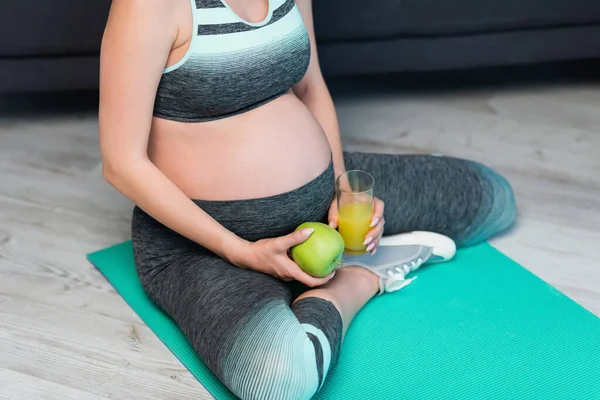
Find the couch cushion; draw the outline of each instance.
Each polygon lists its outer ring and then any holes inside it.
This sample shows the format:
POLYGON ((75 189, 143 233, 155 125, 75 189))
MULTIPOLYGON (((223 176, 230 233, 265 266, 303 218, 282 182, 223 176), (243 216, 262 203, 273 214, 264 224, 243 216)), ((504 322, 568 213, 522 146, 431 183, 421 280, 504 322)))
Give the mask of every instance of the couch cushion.
POLYGON ((110 0, 52 0, 44 1, 0 0, 0 56, 56 55, 73 54, 98 53, 102 35, 107 18, 110 5, 110 0))
POLYGON ((423 36, 455 35, 565 26, 576 26, 600 23, 600 0, 404 0, 378 0, 374 1, 354 0, 324 0, 313 2, 315 26, 319 42, 359 39, 374 39, 423 36))

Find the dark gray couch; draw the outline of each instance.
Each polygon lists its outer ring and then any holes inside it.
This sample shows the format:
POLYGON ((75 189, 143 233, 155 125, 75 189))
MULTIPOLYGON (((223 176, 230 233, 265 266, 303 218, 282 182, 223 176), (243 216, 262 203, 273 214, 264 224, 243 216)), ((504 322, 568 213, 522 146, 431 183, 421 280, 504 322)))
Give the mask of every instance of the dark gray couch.
MULTIPOLYGON (((362 0, 314 0, 314 17, 323 71, 328 76, 347 74, 366 74, 388 72, 442 70, 471 67, 515 65, 544 62, 600 58, 600 0, 379 0, 370 2, 362 0)), ((98 80, 99 46, 110 3, 106 0, 73 0, 31 1, 3 0, 0 4, 0 92, 96 89, 98 80)))

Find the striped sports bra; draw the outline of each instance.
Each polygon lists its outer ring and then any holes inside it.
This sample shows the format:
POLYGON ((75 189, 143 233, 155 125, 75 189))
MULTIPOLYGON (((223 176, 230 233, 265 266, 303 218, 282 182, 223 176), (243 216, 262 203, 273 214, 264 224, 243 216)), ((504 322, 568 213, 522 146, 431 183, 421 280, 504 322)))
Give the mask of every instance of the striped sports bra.
POLYGON ((310 46, 308 34, 299 11, 294 0, 269 0, 268 14, 262 22, 254 23, 243 20, 228 6, 225 0, 191 0, 194 30, 189 48, 180 61, 164 70, 157 90, 154 107, 154 115, 160 118, 185 122, 196 122, 216 120, 248 111, 265 104, 288 92, 292 85, 300 81, 307 69, 310 59, 310 46))

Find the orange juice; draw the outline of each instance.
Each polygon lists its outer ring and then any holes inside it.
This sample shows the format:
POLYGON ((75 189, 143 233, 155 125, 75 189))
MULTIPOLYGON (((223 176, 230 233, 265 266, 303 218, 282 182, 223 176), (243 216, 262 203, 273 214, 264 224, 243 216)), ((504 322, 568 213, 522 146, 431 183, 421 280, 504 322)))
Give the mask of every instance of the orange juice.
POLYGON ((372 217, 372 207, 370 203, 366 202, 352 202, 340 205, 338 220, 338 230, 343 238, 347 252, 356 254, 366 252, 366 247, 363 243, 370 228, 372 217))

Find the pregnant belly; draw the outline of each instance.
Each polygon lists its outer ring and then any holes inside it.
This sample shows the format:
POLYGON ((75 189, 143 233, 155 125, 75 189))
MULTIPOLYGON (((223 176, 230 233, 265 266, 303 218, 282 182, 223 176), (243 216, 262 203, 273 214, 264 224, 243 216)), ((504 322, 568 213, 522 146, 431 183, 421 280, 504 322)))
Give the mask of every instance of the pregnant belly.
POLYGON ((220 120, 202 123, 184 123, 154 119, 149 146, 149 154, 151 161, 190 198, 206 200, 230 200, 266 197, 286 192, 299 187, 315 178, 327 168, 331 158, 330 148, 326 137, 320 126, 306 107, 292 94, 287 94, 267 104, 247 113, 220 120))

